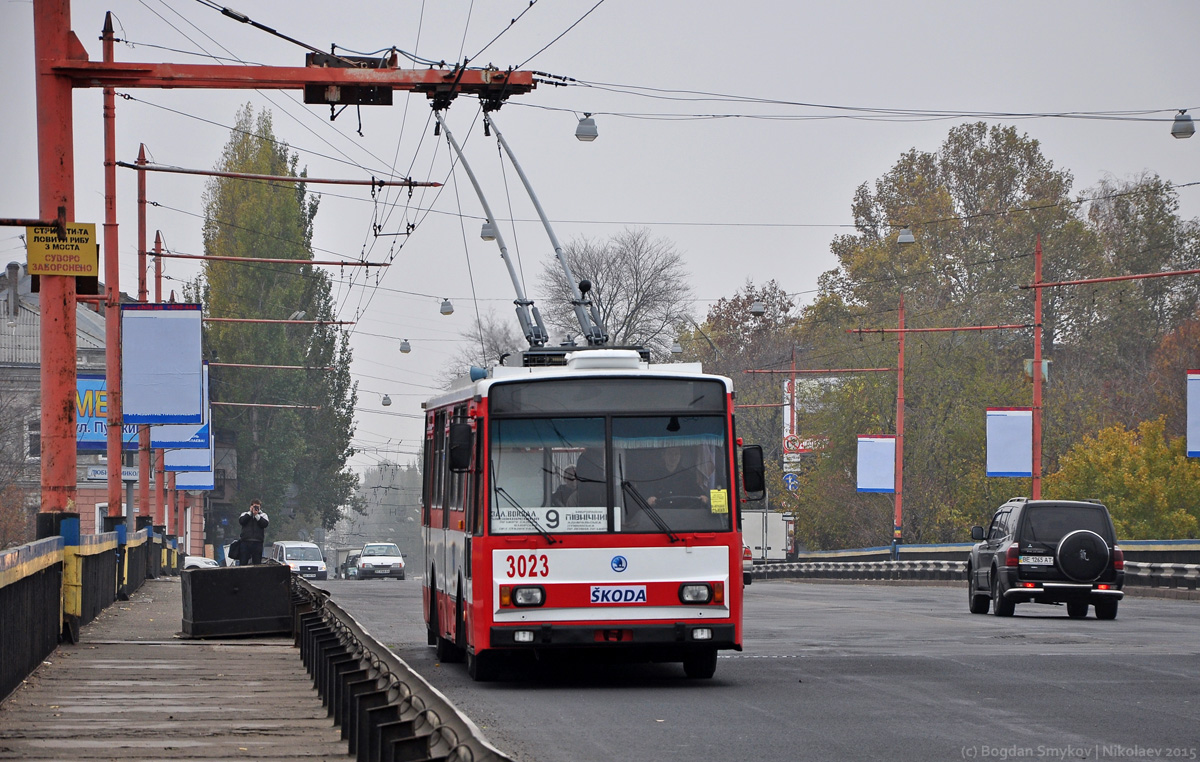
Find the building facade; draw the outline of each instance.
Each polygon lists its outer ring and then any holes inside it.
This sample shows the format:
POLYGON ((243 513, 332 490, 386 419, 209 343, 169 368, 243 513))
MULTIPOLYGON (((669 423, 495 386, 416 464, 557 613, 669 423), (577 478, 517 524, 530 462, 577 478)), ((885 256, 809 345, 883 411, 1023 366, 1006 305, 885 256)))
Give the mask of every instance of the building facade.
MULTIPOLYGON (((40 408, 41 404, 40 371, 41 355, 39 299, 24 265, 11 261, 0 276, 0 383, 0 501, 0 510, 24 510, 32 534, 33 519, 40 507, 41 470, 40 408)), ((103 517, 109 514, 107 482, 99 470, 109 468, 106 452, 79 450, 77 457, 76 505, 82 533, 96 533, 103 528, 103 517)), ((104 308, 83 301, 76 307, 76 369, 78 374, 104 375, 106 369, 104 308)), ((191 554, 203 555, 207 494, 185 494, 167 517, 167 531, 180 537, 182 549, 191 554)), ((131 491, 135 509, 143 503, 136 482, 131 490, 126 489, 121 512, 123 516, 131 491)), ((152 473, 149 497, 152 515, 159 515, 156 491, 152 473)), ((125 454, 124 465, 137 467, 136 450, 125 454)))

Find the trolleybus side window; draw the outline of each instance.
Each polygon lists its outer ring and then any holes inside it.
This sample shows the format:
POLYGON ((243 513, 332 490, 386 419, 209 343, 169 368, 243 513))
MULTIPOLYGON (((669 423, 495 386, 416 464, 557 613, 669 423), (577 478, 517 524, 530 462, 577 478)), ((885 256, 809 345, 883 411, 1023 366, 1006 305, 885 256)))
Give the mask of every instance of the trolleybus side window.
MULTIPOLYGON (((447 506, 450 511, 462 511, 464 506, 464 493, 468 480, 469 471, 450 471, 449 466, 449 459, 448 455, 442 459, 442 466, 445 471, 443 477, 446 481, 448 494, 447 506)), ((466 423, 466 406, 459 406, 454 408, 451 420, 456 423, 466 423)), ((457 518, 451 524, 452 528, 457 526, 457 518)))
POLYGON ((445 506, 444 496, 446 461, 446 416, 445 411, 437 411, 434 416, 434 422, 432 436, 432 450, 433 454, 429 477, 430 481, 430 504, 434 510, 444 510, 445 506))
POLYGON ((474 446, 475 450, 472 465, 471 485, 468 494, 468 507, 467 530, 471 533, 478 536, 483 534, 486 523, 483 518, 486 511, 487 499, 483 489, 486 479, 483 471, 484 465, 484 448, 485 436, 481 425, 476 434, 474 446))
POLYGON ((428 429, 432 424, 426 419, 425 449, 424 466, 421 470, 421 522, 425 527, 432 526, 430 519, 430 509, 433 504, 433 435, 428 429))

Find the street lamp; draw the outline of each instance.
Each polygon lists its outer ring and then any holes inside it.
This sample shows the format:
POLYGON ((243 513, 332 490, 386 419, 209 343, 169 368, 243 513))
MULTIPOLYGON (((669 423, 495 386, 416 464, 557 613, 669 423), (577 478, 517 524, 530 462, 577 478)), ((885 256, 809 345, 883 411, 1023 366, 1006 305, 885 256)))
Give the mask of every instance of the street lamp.
POLYGON ((480 234, 481 239, 485 241, 494 241, 497 237, 497 230, 495 225, 490 220, 486 220, 482 226, 480 234))
POLYGON ((675 355, 682 354, 683 349, 679 341, 675 341, 670 348, 670 352, 675 355))
POLYGON ((915 243, 915 238, 910 228, 906 226, 899 231, 897 242, 902 245, 906 245, 915 243))
POLYGON ((1182 109, 1174 118, 1171 130, 1172 136, 1177 139, 1184 139, 1189 138, 1194 134, 1195 129, 1192 117, 1187 114, 1187 109, 1182 109))
POLYGON ((402 353, 406 354, 411 352, 411 346, 408 340, 404 339, 401 343, 399 350, 402 353))
POLYGON ((762 317, 767 311, 764 303, 756 299, 749 307, 749 312, 756 317, 762 317))
POLYGON ((454 308, 452 304, 447 297, 441 304, 440 309, 440 313, 447 316, 453 314, 454 308))
POLYGON ((575 137, 582 142, 593 142, 598 136, 598 132, 596 124, 590 113, 585 113, 584 118, 579 120, 575 133, 575 137))
POLYGON ((392 403, 390 396, 388 394, 384 394, 382 398, 382 405, 385 407, 390 406, 392 403))

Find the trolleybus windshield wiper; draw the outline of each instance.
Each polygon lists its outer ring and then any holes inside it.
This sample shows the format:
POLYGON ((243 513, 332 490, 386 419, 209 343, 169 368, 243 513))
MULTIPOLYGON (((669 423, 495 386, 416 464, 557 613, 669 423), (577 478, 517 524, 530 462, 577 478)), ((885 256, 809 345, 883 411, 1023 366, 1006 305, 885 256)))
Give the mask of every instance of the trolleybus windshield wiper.
POLYGON ((668 524, 646 499, 632 482, 624 479, 622 460, 621 464, 621 486, 624 493, 632 498, 641 510, 650 517, 654 524, 674 542, 680 541, 679 537, 673 533, 668 524))
POLYGON ((502 487, 496 485, 495 490, 496 494, 504 498, 540 535, 544 537, 549 544, 555 544, 560 542, 555 538, 538 523, 535 517, 522 506, 502 487))

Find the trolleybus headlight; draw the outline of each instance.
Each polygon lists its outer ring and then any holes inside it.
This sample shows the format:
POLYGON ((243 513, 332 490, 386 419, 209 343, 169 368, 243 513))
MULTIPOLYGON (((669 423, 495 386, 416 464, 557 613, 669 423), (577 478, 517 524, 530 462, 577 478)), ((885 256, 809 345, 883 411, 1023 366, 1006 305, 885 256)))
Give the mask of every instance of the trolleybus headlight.
POLYGON ((679 593, 679 599, 683 604, 708 603, 712 598, 712 588, 707 583, 688 583, 680 586, 679 593))
POLYGON ((522 607, 530 607, 541 606, 544 602, 545 596, 545 592, 543 588, 539 586, 524 586, 512 588, 512 601, 515 606, 522 607))

